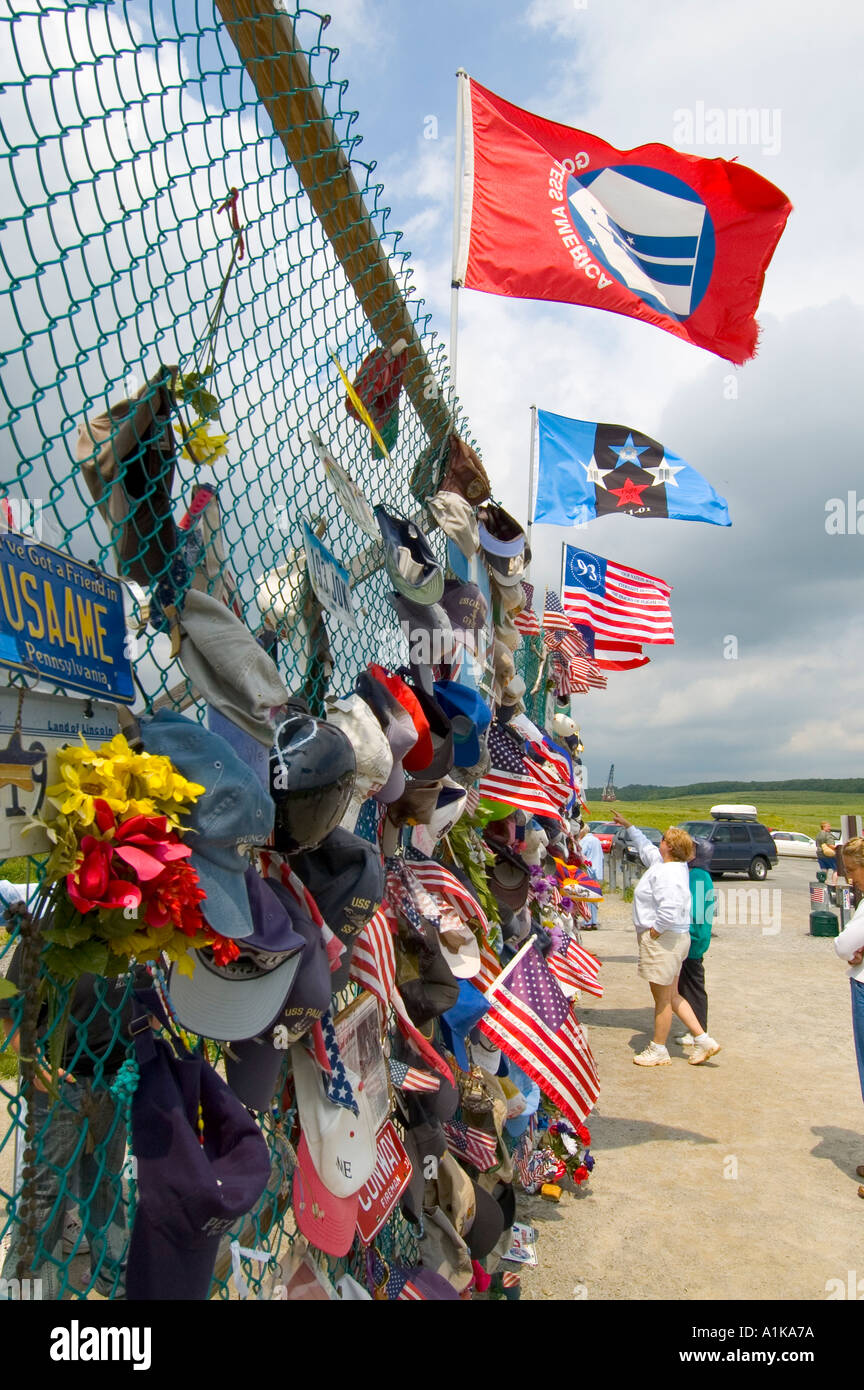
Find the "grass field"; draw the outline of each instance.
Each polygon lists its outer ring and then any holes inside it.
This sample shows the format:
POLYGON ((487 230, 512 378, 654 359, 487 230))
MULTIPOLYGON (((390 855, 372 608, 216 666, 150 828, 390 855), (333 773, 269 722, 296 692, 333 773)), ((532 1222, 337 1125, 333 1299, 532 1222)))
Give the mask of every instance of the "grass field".
POLYGON ((613 807, 634 824, 655 827, 663 831, 670 825, 689 820, 709 819, 711 805, 743 802, 756 806, 760 822, 772 829, 795 830, 815 836, 823 819, 828 819, 835 828, 840 829, 840 814, 864 814, 864 797, 843 794, 800 791, 766 791, 762 793, 757 789, 746 794, 722 797, 703 795, 648 801, 617 801, 609 804, 596 800, 589 803, 590 814, 588 819, 601 820, 611 816, 613 807))

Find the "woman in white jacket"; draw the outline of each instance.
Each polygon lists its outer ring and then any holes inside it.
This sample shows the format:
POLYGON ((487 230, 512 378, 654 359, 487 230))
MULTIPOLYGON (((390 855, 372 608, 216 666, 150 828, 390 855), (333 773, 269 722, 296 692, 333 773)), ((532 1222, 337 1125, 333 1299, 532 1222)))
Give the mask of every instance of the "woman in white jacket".
POLYGON ((693 839, 680 827, 670 827, 657 847, 616 811, 613 816, 616 823, 627 828, 627 840, 637 850, 646 869, 634 890, 633 917, 639 948, 639 974, 649 982, 654 1002, 654 1030, 652 1043, 632 1059, 639 1066, 662 1066, 671 1061, 666 1044, 674 1011, 693 1036, 695 1043, 689 1063, 699 1065, 720 1051, 720 1046, 701 1026, 689 1004, 678 992, 677 981, 681 966, 690 949, 691 900, 688 861, 694 854, 693 839))
MULTIPOLYGON (((845 928, 835 939, 835 950, 840 957, 849 963, 852 998, 852 1017, 853 1033, 862 1099, 864 1099, 864 899, 861 900, 854 915, 845 928)), ((864 891, 864 838, 855 837, 842 846, 842 862, 847 881, 860 892, 864 891)), ((864 1180, 864 1163, 856 1168, 856 1175, 864 1180)), ((858 1187, 858 1196, 864 1199, 864 1185, 858 1187)))

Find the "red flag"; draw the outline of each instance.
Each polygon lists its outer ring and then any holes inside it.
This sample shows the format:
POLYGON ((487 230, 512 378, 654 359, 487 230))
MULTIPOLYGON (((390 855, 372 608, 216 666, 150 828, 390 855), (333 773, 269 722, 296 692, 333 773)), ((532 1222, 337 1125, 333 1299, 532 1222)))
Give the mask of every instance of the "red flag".
POLYGON ((758 330, 755 318, 766 270, 792 207, 785 195, 760 175, 735 161, 697 157, 655 143, 621 152, 595 136, 541 118, 513 105, 469 78, 465 93, 465 154, 462 226, 453 279, 466 287, 507 296, 579 304, 638 318, 740 365, 755 354, 758 330))

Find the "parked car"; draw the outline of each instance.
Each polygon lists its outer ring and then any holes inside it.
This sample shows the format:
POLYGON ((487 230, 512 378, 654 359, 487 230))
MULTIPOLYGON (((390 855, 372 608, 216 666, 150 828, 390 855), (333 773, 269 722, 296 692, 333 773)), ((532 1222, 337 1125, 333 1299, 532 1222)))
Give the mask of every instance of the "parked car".
POLYGON ((815 859, 817 855, 817 846, 814 838, 801 832, 793 832, 776 830, 771 832, 779 855, 803 857, 815 859))
POLYGON ((615 822, 599 821, 592 821, 587 823, 589 828, 599 840, 605 854, 610 852, 612 841, 616 832, 619 828, 615 822))
MULTIPOLYGON (((616 827, 616 833, 613 838, 610 852, 612 859, 618 863, 623 863, 625 860, 637 864, 641 863, 638 851, 626 841, 626 831, 624 827, 616 827)), ((637 827, 654 845, 659 846, 663 836, 663 832, 654 827, 639 826, 637 827)))
POLYGON ((710 841, 714 847, 710 870, 713 877, 721 877, 725 873, 746 873, 753 880, 764 880, 770 868, 778 864, 778 848, 768 829, 759 822, 717 819, 709 821, 696 821, 682 822, 681 827, 693 837, 710 841))

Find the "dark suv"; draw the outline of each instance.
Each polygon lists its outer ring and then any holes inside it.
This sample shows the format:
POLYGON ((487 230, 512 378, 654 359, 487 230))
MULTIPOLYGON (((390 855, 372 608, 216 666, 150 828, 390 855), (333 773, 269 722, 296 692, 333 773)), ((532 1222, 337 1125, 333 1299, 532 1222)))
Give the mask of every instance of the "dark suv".
POLYGON ((693 837, 710 841, 714 847, 710 868, 712 876, 721 877, 724 872, 747 873, 752 880, 765 880, 770 867, 776 867, 778 860, 776 845, 767 828, 757 822, 726 819, 682 822, 681 827, 693 837))

